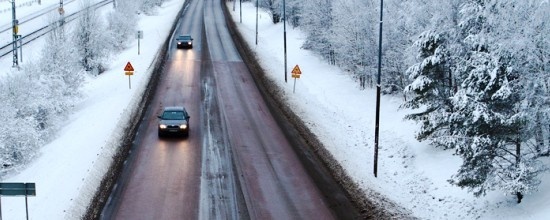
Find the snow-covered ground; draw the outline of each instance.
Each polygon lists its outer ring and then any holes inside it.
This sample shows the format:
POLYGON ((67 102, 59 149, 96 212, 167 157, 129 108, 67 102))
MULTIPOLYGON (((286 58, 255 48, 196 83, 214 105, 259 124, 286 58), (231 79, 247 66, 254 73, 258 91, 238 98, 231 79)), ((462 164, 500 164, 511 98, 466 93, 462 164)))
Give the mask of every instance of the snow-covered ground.
MULTIPOLYGON (((486 197, 476 198, 469 193, 446 182, 459 166, 460 160, 449 152, 439 150, 415 140, 414 135, 417 125, 402 119, 408 110, 398 110, 402 97, 383 96, 381 102, 380 143, 378 179, 373 174, 374 119, 376 98, 374 89, 360 90, 357 82, 344 72, 330 65, 311 52, 299 49, 306 36, 298 29, 287 27, 288 61, 288 83, 284 82, 283 24, 272 24, 267 13, 260 11, 259 26, 259 44, 255 46, 256 7, 249 3, 243 3, 243 23, 238 26, 261 59, 261 63, 285 92, 290 104, 310 127, 353 179, 368 193, 378 193, 383 195, 409 210, 417 217, 424 219, 550 219, 550 175, 544 175, 538 194, 526 195, 521 205, 516 203, 514 197, 496 192, 489 193, 486 197), (302 73, 293 93, 294 79, 290 78, 290 69, 299 64, 302 73)), ((85 90, 85 96, 54 141, 43 147, 38 158, 24 170, 0 181, 5 182, 36 182, 37 196, 28 198, 30 219, 77 219, 82 213, 96 186, 122 131, 119 126, 127 120, 127 113, 134 107, 150 73, 149 68, 162 41, 168 36, 171 23, 166 21, 173 21, 184 2, 177 0, 165 2, 157 16, 141 16, 138 30, 143 30, 145 38, 141 42, 141 55, 137 55, 137 41, 126 51, 113 57, 109 71, 95 78, 88 78, 85 90), (129 60, 137 71, 131 79, 132 89, 128 89, 128 78, 122 70, 129 60)), ((23 197, 1 197, 2 219, 25 219, 25 201, 23 197)), ((38 51, 42 42, 37 42, 24 49, 30 60, 38 51)), ((11 69, 11 56, 0 59, 0 74, 11 69)), ((10 3, 0 0, 0 26, 4 26, 4 17, 11 14, 4 9, 10 3)), ((32 12, 39 5, 30 3, 25 10, 32 12)), ((239 22, 239 6, 233 13, 235 21, 239 22)), ((57 4, 58 0, 42 0, 42 4, 57 4)))
MULTIPOLYGON (((354 81, 351 76, 334 66, 329 65, 312 52, 300 49, 305 39, 304 33, 287 25, 288 75, 295 65, 299 65, 302 72, 301 78, 297 79, 294 93, 294 78, 285 83, 283 74, 284 70, 283 25, 272 23, 268 14, 260 10, 258 26, 258 45, 256 45, 256 9, 252 3, 242 3, 242 23, 237 26, 260 58, 262 65, 285 92, 286 98, 295 111, 310 127, 353 179, 368 193, 382 194, 412 212, 414 216, 423 219, 550 219, 550 174, 544 175, 538 193, 526 196, 521 204, 517 204, 514 196, 491 191, 486 197, 476 198, 465 190, 449 184, 447 180, 456 172, 461 162, 451 151, 443 151, 416 140, 413 135, 418 128, 413 122, 403 120, 405 114, 411 113, 407 110, 399 110, 398 106, 403 102, 402 96, 382 96, 381 104, 378 179, 373 174, 376 92, 375 88, 359 89, 359 82, 354 81)), ((239 23, 240 9, 238 4, 232 12, 233 4, 228 2, 235 22, 239 23)))
MULTIPOLYGON (((161 45, 168 36, 172 23, 176 19, 184 1, 172 0, 165 3, 158 11, 158 16, 146 16, 142 15, 137 30, 143 30, 144 37, 141 41, 140 55, 138 55, 137 40, 133 41, 133 46, 122 53, 113 55, 111 64, 108 71, 94 78, 88 78, 84 90, 85 98, 77 105, 74 113, 69 118, 66 125, 60 130, 56 139, 42 148, 39 157, 24 170, 14 175, 0 180, 4 182, 36 182, 36 197, 28 197, 29 219, 79 219, 85 209, 110 161, 114 146, 118 145, 120 135, 124 132, 122 125, 126 124, 129 114, 138 102, 150 74, 150 66, 154 60, 161 45), (131 88, 129 90, 129 80, 123 70, 127 62, 131 63, 135 70, 134 75, 130 78, 131 88)), ((3 219, 25 219, 25 197, 1 197, 1 212, 3 219)), ((24 46, 25 62, 40 54, 40 49, 44 41, 37 41, 28 46, 24 46)), ((7 56, 0 59, 0 75, 10 71, 12 64, 11 56, 7 56)), ((32 13, 32 7, 38 10, 46 4, 58 4, 59 0, 42 0, 42 5, 34 4, 29 5, 26 11, 32 13)), ((108 5, 102 9, 102 14, 112 10, 112 6, 108 5)), ((12 13, 0 13, 1 18, 12 13)), ((2 8, 9 2, 0 2, 2 8)), ((22 12, 17 15, 25 16, 22 12)))

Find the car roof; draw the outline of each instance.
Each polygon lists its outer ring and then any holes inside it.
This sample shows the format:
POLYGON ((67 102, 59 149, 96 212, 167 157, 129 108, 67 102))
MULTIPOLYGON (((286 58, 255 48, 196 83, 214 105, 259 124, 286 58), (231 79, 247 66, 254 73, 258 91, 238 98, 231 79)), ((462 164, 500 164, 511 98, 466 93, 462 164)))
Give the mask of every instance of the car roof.
POLYGON ((183 34, 185 35, 179 35, 178 39, 179 38, 189 38, 192 36, 188 34, 183 34))
POLYGON ((185 108, 182 106, 168 106, 164 108, 164 111, 185 111, 185 108))

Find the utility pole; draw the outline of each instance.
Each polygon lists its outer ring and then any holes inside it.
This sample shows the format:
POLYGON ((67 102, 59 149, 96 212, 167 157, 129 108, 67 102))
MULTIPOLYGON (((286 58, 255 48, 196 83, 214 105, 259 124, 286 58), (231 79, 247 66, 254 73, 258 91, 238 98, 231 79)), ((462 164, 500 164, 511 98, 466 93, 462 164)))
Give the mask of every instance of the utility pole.
POLYGON ((285 84, 287 81, 287 49, 286 32, 286 7, 285 0, 283 0, 283 11, 284 35, 284 74, 285 84))
POLYGON ((377 177, 378 158, 379 138, 379 132, 380 104, 381 82, 381 75, 382 53, 382 35, 383 13, 383 0, 381 0, 380 8, 380 12, 379 35, 379 45, 378 64, 378 68, 377 91, 376 111, 375 128, 375 136, 374 159, 374 176, 377 177))
POLYGON ((259 8, 258 0, 256 0, 256 37, 255 44, 258 45, 258 6, 259 8))
POLYGON ((65 21, 64 16, 63 0, 60 0, 60 4, 58 10, 58 11, 60 15, 59 26, 63 26, 65 21))
POLYGON ((13 51, 12 49, 13 56, 13 60, 12 67, 18 67, 18 61, 17 44, 18 36, 17 38, 18 26, 18 21, 16 18, 15 0, 11 0, 12 6, 12 23, 13 41, 12 45, 13 47, 13 51))
POLYGON ((242 0, 240 0, 240 6, 239 4, 240 8, 240 23, 242 23, 242 0))

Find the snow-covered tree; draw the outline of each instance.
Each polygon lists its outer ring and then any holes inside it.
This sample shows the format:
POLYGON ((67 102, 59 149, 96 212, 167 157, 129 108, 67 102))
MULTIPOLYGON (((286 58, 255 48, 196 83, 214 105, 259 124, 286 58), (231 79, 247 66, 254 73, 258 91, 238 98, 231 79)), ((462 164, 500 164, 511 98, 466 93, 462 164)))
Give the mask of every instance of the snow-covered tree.
POLYGON ((153 15, 157 13, 157 11, 156 9, 160 6, 161 6, 164 1, 165 0, 137 0, 139 1, 135 1, 140 4, 140 6, 139 8, 144 14, 149 15, 153 15))
POLYGON ((528 104, 526 110, 528 115, 533 116, 535 137, 536 141, 536 150, 540 156, 550 156, 550 148, 549 144, 550 132, 550 72, 548 71, 550 68, 550 42, 547 37, 550 36, 550 24, 547 22, 550 18, 550 2, 532 1, 513 4, 510 2, 502 2, 500 7, 506 8, 506 10, 518 15, 516 16, 502 16, 500 26, 503 31, 499 32, 501 44, 508 45, 514 51, 515 57, 515 67, 522 77, 526 89, 520 92, 524 95, 524 99, 528 104))
POLYGON ((449 54, 445 47, 446 36, 430 31, 421 34, 415 45, 419 50, 419 62, 410 67, 407 71, 407 75, 412 79, 412 83, 405 88, 405 92, 412 94, 411 99, 404 103, 403 107, 414 109, 423 109, 420 111, 406 116, 406 118, 420 123, 421 127, 416 136, 418 140, 430 140, 435 144, 444 148, 453 148, 454 146, 446 144, 444 139, 453 131, 448 122, 448 117, 453 111, 453 107, 450 98, 453 94, 452 89, 452 80, 449 65, 449 54))
POLYGON ((509 66, 510 58, 500 55, 496 57, 486 52, 473 52, 471 59, 470 66, 465 68, 469 70, 469 75, 462 84, 461 88, 452 101, 456 108, 451 117, 451 121, 455 129, 453 135, 458 155, 462 157, 463 164, 451 182, 461 187, 465 187, 473 191, 476 196, 484 195, 488 190, 503 190, 515 195, 520 203, 524 193, 531 193, 539 183, 537 176, 543 169, 536 160, 536 155, 527 144, 531 137, 527 118, 522 109, 520 92, 521 88, 520 77, 509 66))
MULTIPOLYGON (((44 106, 39 107, 43 117, 48 117, 48 115, 64 114, 79 96, 81 91, 80 88, 84 80, 75 49, 68 35, 69 31, 65 30, 66 26, 55 27, 54 29, 46 35, 46 43, 41 51, 41 57, 37 60, 37 65, 28 65, 26 68, 30 71, 36 71, 42 73, 32 77, 42 85, 44 91, 43 95, 48 102, 44 102, 44 106)), ((40 119, 41 123, 48 123, 46 119, 40 119)), ((51 25, 57 25, 53 21, 51 25)))
MULTIPOLYGON (((406 71, 416 58, 413 54, 411 46, 417 38, 414 37, 418 35, 417 31, 427 24, 423 16, 426 13, 417 15, 415 12, 411 12, 411 9, 422 8, 421 4, 417 2, 403 1, 390 1, 385 3, 386 7, 383 25, 383 75, 381 79, 382 85, 382 94, 398 94, 403 92, 406 85, 410 84, 406 71), (415 19, 407 19, 410 17, 415 17, 415 19), (412 3, 416 7, 410 7, 412 3), (386 8, 392 8, 391 12, 386 8), (388 16, 388 12, 392 15, 388 16)), ((377 72, 376 67, 371 67, 370 74, 366 74, 367 82, 375 82, 374 76, 377 72)), ((371 87, 375 85, 369 83, 371 87)))
POLYGON ((288 0, 290 1, 286 1, 286 22, 294 27, 298 27, 300 24, 302 17, 302 7, 303 1, 297 0, 291 1, 293 0, 288 0))
POLYGON ((138 18, 136 12, 139 9, 135 2, 127 0, 122 1, 118 0, 118 7, 107 15, 107 36, 109 44, 115 49, 119 51, 125 49, 129 41, 134 39, 133 37, 136 32, 138 18))
POLYGON ((334 49, 335 58, 336 64, 340 66, 351 73, 355 76, 364 75, 370 69, 369 66, 376 66, 377 62, 378 46, 378 32, 375 11, 374 3, 356 0, 338 0, 333 2, 333 11, 334 19, 332 25, 332 32, 329 38, 334 49))
POLYGON ((302 14, 303 12, 301 27, 306 33, 306 39, 302 47, 302 48, 314 51, 320 54, 330 63, 333 63, 334 57, 334 47, 332 46, 331 37, 333 21, 332 7, 333 1, 327 0, 304 0, 302 4, 302 14))
POLYGON ((457 73, 461 77, 462 82, 458 91, 452 99, 454 108, 450 120, 452 131, 450 141, 446 142, 457 147, 456 153, 464 160, 462 166, 453 177, 451 183, 467 188, 477 196, 483 195, 489 190, 502 190, 515 195, 519 204, 524 194, 534 191, 539 183, 538 176, 544 169, 536 159, 537 155, 532 150, 529 143, 533 136, 533 126, 532 117, 526 112, 524 94, 526 78, 522 76, 519 71, 522 65, 518 65, 516 54, 513 50, 504 44, 500 44, 498 39, 506 36, 499 34, 499 14, 511 12, 497 2, 489 0, 485 1, 474 0, 466 2, 463 6, 461 25, 465 38, 464 42, 469 49, 464 59, 458 64, 457 73))
POLYGON ((82 10, 82 14, 78 18, 76 28, 74 31, 73 39, 74 45, 77 50, 78 57, 80 57, 80 64, 85 70, 90 72, 94 75, 101 74, 104 70, 109 54, 108 48, 111 48, 106 44, 109 42, 104 30, 105 30, 105 26, 101 17, 97 15, 97 12, 90 5, 91 3, 87 1, 83 1, 81 6, 82 10))
MULTIPOLYGON (((41 51, 41 56, 38 61, 39 70, 44 81, 44 85, 48 85, 53 89, 61 90, 59 94, 70 99, 80 94, 80 88, 84 80, 78 63, 79 61, 76 54, 77 53, 69 36, 70 30, 65 30, 67 26, 61 26, 57 27, 57 22, 50 22, 55 27, 46 36, 46 43, 41 51), (59 85, 50 85, 50 82, 54 83, 55 81, 59 81, 59 85)), ((30 65, 26 68, 34 68, 34 65, 30 65)), ((53 21, 58 16, 54 15, 53 21)))
POLYGON ((267 10, 271 16, 273 24, 274 23, 275 24, 280 22, 282 17, 283 11, 282 5, 282 0, 260 0, 258 3, 260 8, 263 8, 267 10))
POLYGON ((43 142, 38 125, 37 111, 35 103, 28 101, 36 99, 37 89, 41 88, 36 81, 29 81, 30 75, 35 73, 13 73, 4 77, 0 84, 0 100, 3 104, 0 107, 0 118, 2 122, 0 126, 0 176, 11 170, 15 169, 28 162, 37 155, 38 148, 43 142))

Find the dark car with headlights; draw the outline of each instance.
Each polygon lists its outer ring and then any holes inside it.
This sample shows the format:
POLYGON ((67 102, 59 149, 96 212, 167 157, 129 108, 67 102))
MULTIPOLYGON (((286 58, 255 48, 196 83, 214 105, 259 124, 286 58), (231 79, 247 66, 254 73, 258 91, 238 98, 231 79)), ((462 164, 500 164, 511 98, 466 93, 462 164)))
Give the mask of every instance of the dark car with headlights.
POLYGON ((176 38, 177 44, 177 48, 193 48, 193 38, 189 35, 181 35, 176 38))
POLYGON ((189 134, 189 119, 190 117, 185 108, 181 106, 174 106, 170 107, 165 107, 161 115, 158 116, 159 120, 158 127, 158 136, 161 137, 169 135, 173 135, 188 136, 189 134))

